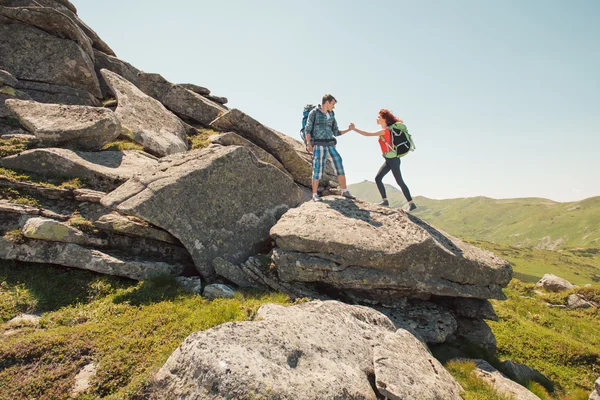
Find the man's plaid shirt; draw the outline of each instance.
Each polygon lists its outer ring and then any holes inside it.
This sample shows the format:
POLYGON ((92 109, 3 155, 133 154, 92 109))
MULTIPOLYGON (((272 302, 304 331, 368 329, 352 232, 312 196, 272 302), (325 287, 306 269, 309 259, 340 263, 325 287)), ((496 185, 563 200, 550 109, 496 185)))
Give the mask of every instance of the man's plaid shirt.
POLYGON ((318 140, 330 140, 337 136, 341 135, 333 112, 330 112, 330 118, 328 119, 325 113, 321 111, 321 105, 311 111, 308 117, 305 129, 306 134, 311 134, 311 141, 318 140))

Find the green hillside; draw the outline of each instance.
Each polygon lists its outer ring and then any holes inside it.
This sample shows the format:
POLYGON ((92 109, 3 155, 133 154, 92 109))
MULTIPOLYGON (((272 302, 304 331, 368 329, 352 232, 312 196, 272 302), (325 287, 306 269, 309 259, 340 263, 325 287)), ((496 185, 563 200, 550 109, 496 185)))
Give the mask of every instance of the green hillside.
MULTIPOLYGON (((481 197, 435 200, 422 197, 415 197, 418 208, 414 214, 432 224, 460 238, 481 240, 515 246, 555 249, 586 247, 600 247, 600 197, 593 197, 578 202, 560 203, 541 198, 497 199, 481 197)), ((348 187, 360 199, 376 203, 381 200, 374 182, 365 181, 348 187)), ((386 185, 391 207, 401 207, 405 205, 405 199, 401 192, 393 186, 386 185)))

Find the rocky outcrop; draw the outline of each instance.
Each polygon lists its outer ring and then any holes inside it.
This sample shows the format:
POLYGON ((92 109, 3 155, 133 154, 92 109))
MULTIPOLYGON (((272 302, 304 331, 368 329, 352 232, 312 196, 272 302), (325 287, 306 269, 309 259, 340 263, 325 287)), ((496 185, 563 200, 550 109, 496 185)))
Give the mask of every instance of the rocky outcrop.
MULTIPOLYGON (((274 156, 294 178, 296 182, 306 187, 311 187, 312 167, 312 159, 301 143, 283 134, 265 126, 237 109, 232 109, 210 123, 211 127, 223 131, 233 131, 255 144, 274 156)), ((331 185, 335 186, 333 172, 329 162, 322 184, 326 186, 331 185)))
POLYGON ((434 228, 418 218, 401 211, 384 208, 358 201, 354 202, 334 195, 321 203, 309 202, 286 213, 272 229, 271 234, 276 243, 273 257, 280 279, 286 282, 297 282, 325 284, 337 289, 361 292, 364 298, 384 302, 407 296, 427 296, 432 295, 486 299, 490 298, 503 299, 502 288, 506 286, 512 277, 512 271, 508 263, 488 251, 480 250, 434 228))
POLYGON ((101 71, 102 69, 106 69, 119 75, 136 86, 138 85, 138 75, 141 71, 130 64, 115 57, 104 53, 98 50, 94 50, 93 52, 95 60, 95 69, 99 79, 102 92, 104 99, 110 96, 114 96, 114 94, 102 76, 101 71))
POLYGON ((45 149, 34 149, 25 151, 16 155, 0 158, 0 167, 38 173, 42 172, 47 175, 59 177, 82 178, 87 180, 90 186, 101 189, 111 190, 137 173, 142 172, 157 164, 157 160, 153 157, 142 152, 131 150, 122 151, 82 152, 59 148, 49 148, 45 149))
POLYGON ((77 16, 77 10, 75 6, 67 0, 3 0, 3 5, 10 7, 45 7, 54 9, 67 16, 76 23, 79 27, 91 41, 94 48, 113 56, 115 55, 111 48, 88 26, 77 16))
MULTIPOLYGON (((20 81, 30 81, 54 85, 71 87, 98 98, 102 97, 100 87, 94 68, 93 60, 75 41, 58 38, 32 26, 16 23, 12 20, 5 18, 0 20, 0 68, 8 71, 20 81), (28 42, 28 46, 21 45, 28 42)), ((24 91, 28 92, 27 88, 21 87, 24 91)))
POLYGON ((221 134, 209 136, 209 141, 214 144, 219 144, 225 146, 242 146, 247 148, 253 152, 259 160, 273 165, 285 173, 289 174, 282 164, 272 155, 256 145, 233 132, 229 132, 221 134))
POLYGON ((209 95, 211 93, 209 89, 193 84, 179 84, 186 89, 191 90, 191 91, 204 96, 209 95))
POLYGON ((28 240, 24 243, 15 243, 0 236, 0 258, 10 260, 38 263, 48 263, 88 270, 104 274, 125 277, 137 280, 141 280, 160 275, 180 275, 183 271, 185 266, 177 264, 171 264, 164 262, 130 258, 121 258, 95 249, 91 249, 72 243, 65 243, 53 241, 35 240, 28 240))
POLYGON ((186 129, 182 122, 159 102, 146 95, 124 78, 104 68, 101 73, 109 87, 117 95, 118 104, 115 114, 120 121, 123 128, 123 134, 127 136, 132 140, 143 145, 145 150, 154 155, 161 156, 184 152, 188 149, 186 129))
POLYGON ((161 101, 165 106, 179 116, 199 123, 207 126, 216 118, 226 110, 223 107, 216 103, 206 98, 179 85, 173 85, 162 98, 161 101))
POLYGON ((548 291, 555 292, 569 290, 577 286, 570 283, 570 282, 564 279, 559 277, 552 274, 545 274, 536 284, 536 286, 540 287, 548 291))
POLYGON ((290 178, 271 165, 261 162, 247 149, 233 146, 223 147, 219 146, 161 159, 157 167, 133 178, 101 200, 102 204, 125 214, 137 216, 167 231, 179 239, 191 253, 198 270, 209 283, 215 278, 213 259, 219 257, 236 264, 244 261, 270 241, 269 230, 289 207, 295 207, 299 202, 299 191, 290 178))
POLYGON ((93 61, 94 57, 92 46, 92 42, 75 22, 65 14, 53 8, 25 6, 27 7, 0 7, 0 15, 18 22, 35 27, 50 34, 59 38, 72 40, 78 44, 93 61))
POLYGON ((196 122, 206 126, 221 114, 227 110, 224 107, 207 98, 199 92, 203 92, 202 88, 192 85, 177 85, 169 82, 159 74, 149 73, 140 73, 138 77, 140 90, 159 101, 176 114, 184 119, 196 122))
POLYGON ((102 108, 39 103, 30 101, 14 100, 6 100, 6 105, 18 118, 22 126, 35 135, 43 146, 54 146, 64 144, 83 150, 98 150, 107 143, 115 139, 119 136, 121 129, 120 123, 112 111, 102 108))
POLYGON ((324 302, 317 301, 289 307, 267 304, 259 309, 256 320, 252 322, 229 323, 190 335, 172 355, 158 373, 151 398, 219 399, 226 397, 242 399, 258 398, 323 399, 346 398, 374 400, 385 397, 391 399, 460 399, 460 386, 419 340, 406 331, 396 329, 388 318, 372 309, 330 301, 324 302))

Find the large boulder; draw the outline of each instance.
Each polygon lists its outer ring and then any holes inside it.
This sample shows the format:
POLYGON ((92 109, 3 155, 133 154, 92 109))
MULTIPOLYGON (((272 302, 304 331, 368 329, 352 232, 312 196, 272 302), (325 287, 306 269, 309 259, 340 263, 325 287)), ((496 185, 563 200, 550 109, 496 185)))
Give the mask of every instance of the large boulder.
POLYGON ((101 203, 122 213, 136 216, 166 230, 179 239, 190 252, 199 271, 208 282, 215 278, 213 259, 219 257, 238 265, 270 242, 269 230, 289 207, 293 207, 299 204, 299 191, 292 180, 272 165, 261 162, 246 148, 234 146, 209 148, 161 159, 157 167, 135 177, 102 199, 101 203))
POLYGON ((250 150, 262 161, 273 165, 285 173, 289 174, 282 164, 272 155, 253 143, 233 132, 224 133, 210 136, 209 141, 214 144, 219 144, 225 146, 244 146, 250 150))
POLYGON ((145 150, 157 156, 164 156, 176 153, 184 152, 188 149, 186 128, 182 121, 164 107, 161 103, 145 94, 124 78, 117 74, 106 69, 102 69, 101 74, 112 91, 117 96, 118 104, 115 114, 123 126, 124 134, 134 141, 143 145, 145 150))
POLYGON ((299 282, 328 285, 339 290, 359 292, 366 299, 388 302, 392 299, 407 296, 423 297, 431 295, 487 299, 485 298, 505 299, 501 289, 506 286, 512 277, 512 270, 507 262, 488 251, 479 249, 440 231, 416 217, 403 211, 380 207, 365 202, 353 201, 337 196, 331 196, 320 202, 309 202, 286 213, 272 229, 271 234, 276 242, 273 258, 280 279, 286 282, 299 282))
POLYGON ((35 135, 44 146, 53 146, 67 144, 83 150, 99 150, 107 143, 115 139, 119 136, 121 129, 120 123, 112 111, 104 108, 55 104, 47 104, 30 101, 12 100, 7 100, 6 105, 18 118, 22 126, 35 135))
POLYGON ((22 91, 28 94, 33 100, 44 103, 63 104, 77 105, 100 106, 99 100, 88 92, 82 89, 76 88, 66 85, 62 85, 24 80, 20 80, 17 87, 22 91))
POLYGON ((198 94, 179 85, 173 85, 162 98, 161 101, 166 107, 178 115, 186 119, 194 121, 207 126, 225 110, 222 106, 198 94))
POLYGON ((197 91, 203 88, 187 85, 179 85, 171 83, 159 74, 142 72, 138 76, 138 84, 141 91, 164 104, 170 110, 182 118, 204 125, 209 125, 216 118, 226 110, 223 106, 212 101, 197 93, 197 91))
POLYGON ((0 68, 9 71, 20 81, 32 81, 55 85, 72 87, 86 92, 98 98, 102 97, 99 82, 95 73, 93 61, 76 41, 59 38, 37 28, 19 23, 4 17, 0 17, 0 68), (27 42, 27 46, 22 45, 27 42))
POLYGON ((96 72, 99 77, 103 98, 107 98, 114 95, 114 94, 105 81, 100 72, 102 69, 106 69, 119 75, 135 85, 137 88, 138 84, 138 75, 141 71, 130 64, 115 57, 104 53, 98 50, 94 49, 95 65, 96 72))
POLYGON ((92 41, 73 20, 63 13, 55 9, 46 7, 4 7, 0 6, 0 15, 12 20, 35 27, 59 38, 73 40, 81 47, 93 61, 94 57, 92 46, 92 41))
POLYGON ((83 152, 59 148, 49 148, 27 150, 18 154, 0 159, 0 167, 25 171, 59 177, 80 178, 88 180, 91 186, 101 189, 111 190, 137 173, 140 173, 157 164, 157 159, 143 152, 133 150, 119 151, 83 152))
POLYGON ((536 284, 536 286, 540 287, 546 290, 553 292, 557 292, 569 290, 577 286, 572 284, 565 279, 564 279, 552 274, 545 274, 536 284))
MULTIPOLYGON (((285 168, 294 178, 296 182, 306 187, 310 188, 312 183, 312 159, 311 155, 307 153, 303 145, 298 141, 273 129, 268 128, 244 113, 235 109, 226 112, 210 124, 212 127, 222 131, 233 131, 265 150, 279 160, 285 168)), ((327 185, 329 181, 335 181, 334 172, 329 162, 328 167, 325 172, 323 184, 327 185)))
POLYGON ((172 275, 176 276, 182 273, 185 267, 180 264, 171 264, 165 262, 123 257, 106 253, 96 249, 91 249, 72 243, 66 243, 54 241, 36 240, 28 240, 24 243, 15 243, 0 236, 0 259, 15 260, 27 262, 56 264, 76 268, 88 270, 104 274, 125 277, 137 280, 141 280, 160 275, 172 275))
POLYGON ((88 26, 77 16, 77 10, 75 6, 67 0, 3 0, 2 4, 9 7, 46 7, 56 10, 73 20, 91 41, 94 48, 113 56, 115 55, 111 48, 88 26))
POLYGON ((170 399, 207 400, 227 398, 238 399, 266 398, 273 399, 355 399, 374 400, 385 397, 391 399, 460 399, 460 386, 419 340, 406 331, 396 329, 388 318, 372 309, 333 301, 316 301, 289 307, 267 304, 259 309, 256 321, 223 324, 211 329, 194 333, 174 352, 157 374, 151 398, 170 399))

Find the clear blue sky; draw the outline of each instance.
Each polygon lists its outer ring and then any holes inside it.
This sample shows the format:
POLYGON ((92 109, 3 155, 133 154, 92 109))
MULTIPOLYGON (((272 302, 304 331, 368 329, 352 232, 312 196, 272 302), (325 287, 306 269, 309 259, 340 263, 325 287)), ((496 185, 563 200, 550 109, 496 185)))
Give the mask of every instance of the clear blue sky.
MULTIPOLYGON (((266 125, 297 138, 304 104, 318 102, 324 93, 331 93, 337 98, 336 117, 342 128, 352 121, 361 129, 378 130, 375 120, 379 108, 389 108, 406 122, 418 149, 402 159, 402 172, 413 194, 439 199, 484 195, 492 198, 541 197, 559 201, 574 201, 600 194, 600 0, 558 1, 554 0, 360 1, 291 1, 105 0, 101 1, 73 0, 81 18, 101 36, 122 59, 147 72, 158 72, 173 83, 193 83, 210 88, 214 94, 228 97, 230 107, 238 108, 266 125)), ((343 157, 349 184, 373 179, 382 161, 377 141, 351 132, 340 138, 338 148, 343 157)), ((390 173, 384 182, 396 185, 390 173)))

